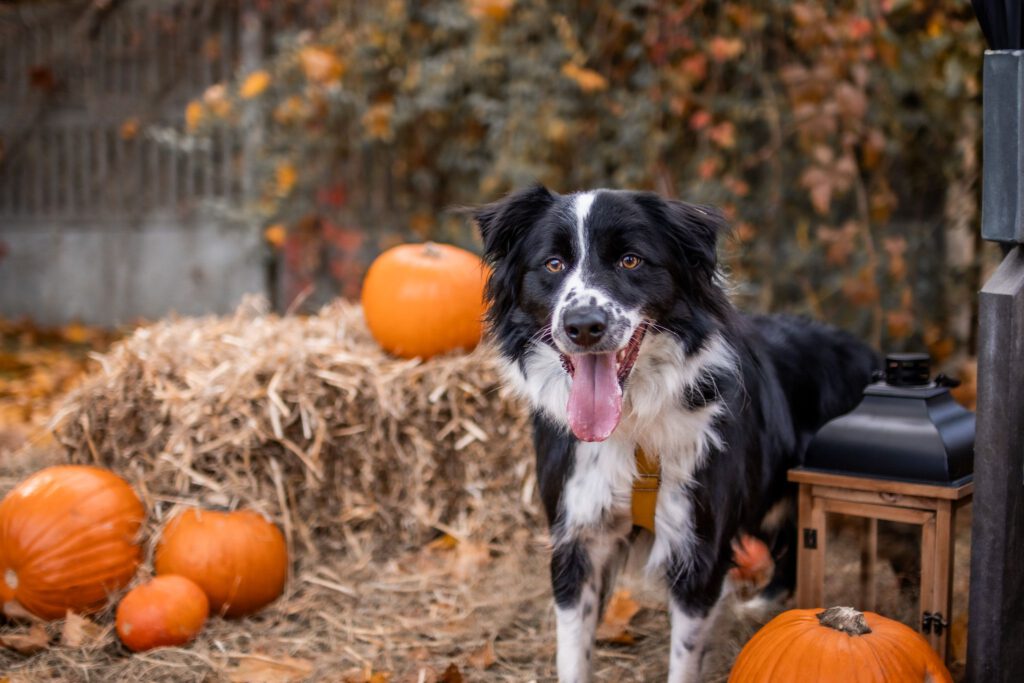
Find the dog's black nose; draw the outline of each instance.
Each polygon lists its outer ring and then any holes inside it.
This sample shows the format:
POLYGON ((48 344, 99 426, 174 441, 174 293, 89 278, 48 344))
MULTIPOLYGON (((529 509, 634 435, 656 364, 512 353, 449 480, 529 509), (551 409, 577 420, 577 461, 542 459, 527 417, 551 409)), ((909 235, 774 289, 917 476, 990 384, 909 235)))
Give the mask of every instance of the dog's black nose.
POLYGON ((602 338, 608 323, 608 316, 601 308, 590 306, 571 309, 566 312, 563 319, 564 329, 570 340, 583 347, 589 347, 597 343, 602 338))

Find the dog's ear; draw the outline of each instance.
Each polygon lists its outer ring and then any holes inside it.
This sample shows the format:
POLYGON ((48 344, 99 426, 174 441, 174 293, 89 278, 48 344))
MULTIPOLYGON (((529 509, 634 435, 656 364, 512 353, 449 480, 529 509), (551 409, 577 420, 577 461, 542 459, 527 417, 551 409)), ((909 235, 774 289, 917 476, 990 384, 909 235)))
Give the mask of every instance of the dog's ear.
POLYGON ((484 256, 487 261, 494 264, 506 257, 513 246, 555 201, 555 195, 542 185, 538 184, 509 195, 502 199, 475 209, 473 216, 479 227, 484 245, 484 256))
POLYGON ((713 277, 717 266, 717 248, 719 236, 727 231, 728 224, 725 218, 716 207, 692 204, 678 200, 663 198, 653 193, 644 193, 637 197, 638 202, 655 222, 666 229, 675 246, 680 263, 691 269, 695 269, 708 278, 713 277))

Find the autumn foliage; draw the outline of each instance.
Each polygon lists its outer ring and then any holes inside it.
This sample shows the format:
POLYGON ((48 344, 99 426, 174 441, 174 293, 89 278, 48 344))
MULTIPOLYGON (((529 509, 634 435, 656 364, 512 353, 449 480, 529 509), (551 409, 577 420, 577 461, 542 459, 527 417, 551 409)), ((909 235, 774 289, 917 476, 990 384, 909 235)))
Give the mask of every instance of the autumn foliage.
POLYGON ((233 83, 216 87, 189 106, 189 125, 199 136, 219 125, 253 125, 239 110, 257 113, 264 149, 257 173, 262 190, 246 208, 269 233, 282 252, 286 272, 300 274, 287 296, 308 285, 341 286, 354 295, 366 264, 380 250, 410 237, 473 244, 467 219, 444 209, 484 201, 537 179, 560 191, 599 186, 644 188, 722 206, 735 227, 722 256, 738 285, 737 296, 746 308, 799 311, 832 320, 889 349, 926 347, 941 360, 970 344, 971 308, 982 258, 976 235, 981 38, 969 4, 958 0, 847 0, 828 4, 764 0, 539 2, 535 0, 391 0, 377 3, 313 2, 328 20, 276 31, 277 56, 233 83))

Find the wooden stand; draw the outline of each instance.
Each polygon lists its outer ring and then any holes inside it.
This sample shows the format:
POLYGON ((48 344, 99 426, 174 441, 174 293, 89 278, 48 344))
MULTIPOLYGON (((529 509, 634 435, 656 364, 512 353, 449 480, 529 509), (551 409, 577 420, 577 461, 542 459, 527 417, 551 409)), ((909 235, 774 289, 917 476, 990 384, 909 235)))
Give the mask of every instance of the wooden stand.
POLYGON ((874 573, 877 557, 877 520, 916 524, 922 526, 920 605, 921 621, 916 625, 934 649, 945 658, 951 613, 955 521, 957 511, 971 500, 974 484, 970 482, 957 486, 947 486, 885 480, 798 468, 789 471, 788 480, 799 483, 797 608, 829 607, 824 602, 826 535, 826 513, 840 513, 864 518, 865 532, 861 555, 861 592, 863 604, 853 606, 863 610, 875 610, 876 594, 874 573))

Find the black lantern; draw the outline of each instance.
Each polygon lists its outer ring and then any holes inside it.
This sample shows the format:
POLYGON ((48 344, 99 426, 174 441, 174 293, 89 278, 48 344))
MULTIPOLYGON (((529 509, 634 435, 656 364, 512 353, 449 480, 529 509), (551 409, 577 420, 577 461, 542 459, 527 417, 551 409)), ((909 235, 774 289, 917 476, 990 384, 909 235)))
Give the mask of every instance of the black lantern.
POLYGON ((808 447, 805 468, 838 473, 955 486, 969 480, 972 474, 975 427, 975 415, 958 404, 949 392, 950 382, 941 375, 934 380, 930 379, 930 360, 927 354, 907 354, 887 355, 884 377, 865 388, 863 401, 851 412, 827 423, 817 434, 808 447))

